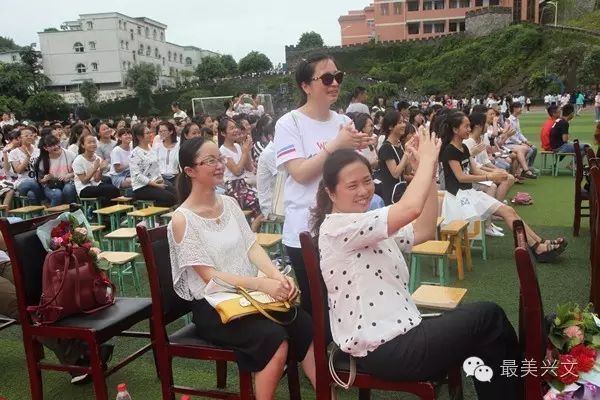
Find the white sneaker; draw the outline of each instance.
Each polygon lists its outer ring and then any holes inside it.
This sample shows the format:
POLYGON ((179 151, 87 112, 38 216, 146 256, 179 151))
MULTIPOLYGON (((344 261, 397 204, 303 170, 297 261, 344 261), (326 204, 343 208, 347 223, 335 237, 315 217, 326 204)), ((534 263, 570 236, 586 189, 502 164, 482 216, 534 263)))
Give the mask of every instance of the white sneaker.
POLYGON ((503 233, 496 230, 491 227, 487 227, 489 228, 486 228, 485 232, 487 236, 496 237, 503 237, 504 235, 503 233))
POLYGON ((492 223, 490 223, 490 227, 495 230, 502 233, 503 232, 503 228, 500 227, 492 223))

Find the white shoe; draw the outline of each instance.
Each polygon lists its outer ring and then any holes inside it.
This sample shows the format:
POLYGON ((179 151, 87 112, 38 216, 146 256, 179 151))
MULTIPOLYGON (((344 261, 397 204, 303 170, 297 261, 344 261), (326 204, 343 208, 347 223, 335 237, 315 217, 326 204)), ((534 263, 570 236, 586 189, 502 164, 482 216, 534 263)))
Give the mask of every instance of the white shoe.
POLYGON ((495 230, 502 233, 503 232, 503 228, 500 227, 492 223, 490 223, 490 227, 495 230))
POLYGON ((489 227, 487 228, 486 228, 485 232, 487 236, 496 237, 502 237, 505 235, 501 232, 497 231, 494 229, 490 227, 489 227))

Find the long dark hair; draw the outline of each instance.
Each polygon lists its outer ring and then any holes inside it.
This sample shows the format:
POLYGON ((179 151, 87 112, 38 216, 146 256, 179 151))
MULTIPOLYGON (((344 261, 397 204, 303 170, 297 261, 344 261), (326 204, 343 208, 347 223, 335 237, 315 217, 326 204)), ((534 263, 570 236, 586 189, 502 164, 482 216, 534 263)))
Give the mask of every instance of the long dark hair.
POLYGON ((44 175, 49 173, 50 163, 49 152, 45 149, 48 147, 60 144, 60 140, 51 134, 47 134, 40 139, 39 147, 40 151, 40 155, 36 161, 34 166, 34 170, 38 179, 44 175), (41 164, 43 171, 39 169, 41 164))
POLYGON ((438 137, 440 137, 442 142, 440 151, 440 155, 442 154, 446 147, 451 141, 454 135, 453 129, 459 128, 465 116, 464 112, 444 108, 435 115, 431 123, 431 131, 437 133, 438 137))
POLYGON ((193 125, 197 126, 200 130, 200 126, 198 123, 194 122, 190 122, 190 123, 185 124, 181 132, 180 137, 180 145, 187 140, 188 140, 186 136, 187 136, 193 125))
POLYGON ((166 121, 161 121, 156 127, 156 132, 158 135, 159 128, 162 126, 166 126, 169 131, 170 131, 170 139, 173 144, 177 143, 177 134, 175 126, 170 122, 166 121))
POLYGON ((179 204, 183 203, 191 193, 192 186, 190 177, 185 172, 185 167, 194 167, 196 156, 199 150, 204 144, 207 141, 201 136, 197 136, 181 143, 179 151, 179 161, 181 172, 178 176, 177 181, 177 192, 179 204))
POLYGON ((78 123, 71 128, 69 141, 69 145, 76 144, 78 144, 79 139, 85 129, 89 131, 89 128, 85 125, 81 123, 78 123))
POLYGON ((306 59, 302 59, 296 67, 295 73, 295 77, 296 83, 300 93, 301 99, 299 106, 303 106, 307 101, 307 96, 302 87, 303 83, 311 84, 315 70, 315 65, 319 62, 325 60, 332 60, 335 64, 335 60, 332 56, 325 54, 321 53, 317 53, 310 56, 306 59))
POLYGON ((399 111, 394 110, 390 110, 385 113, 381 123, 381 132, 385 137, 387 139, 393 128, 399 123, 401 115, 399 111))
POLYGON ((84 145, 86 137, 91 137, 95 138, 95 137, 92 133, 88 131, 80 136, 77 143, 78 145, 78 154, 83 154, 85 151, 84 145))
POLYGON ((132 129, 134 147, 137 147, 139 144, 139 138, 144 136, 145 132, 147 128, 144 124, 140 123, 134 125, 132 129))
POLYGON ((320 231, 320 227, 326 216, 332 212, 332 203, 326 189, 330 192, 334 192, 339 181, 339 173, 344 167, 355 162, 361 162, 367 167, 370 173, 372 173, 372 169, 369 162, 361 155, 355 151, 350 149, 341 149, 333 152, 326 160, 323 167, 323 177, 320 182, 316 197, 316 206, 311 209, 311 217, 310 222, 311 230, 314 236, 318 236, 320 231))
POLYGON ((237 125, 235 121, 231 118, 226 116, 224 116, 219 119, 218 124, 217 130, 218 134, 218 146, 220 146, 224 144, 224 140, 225 140, 224 136, 226 133, 229 122, 231 122, 237 125))

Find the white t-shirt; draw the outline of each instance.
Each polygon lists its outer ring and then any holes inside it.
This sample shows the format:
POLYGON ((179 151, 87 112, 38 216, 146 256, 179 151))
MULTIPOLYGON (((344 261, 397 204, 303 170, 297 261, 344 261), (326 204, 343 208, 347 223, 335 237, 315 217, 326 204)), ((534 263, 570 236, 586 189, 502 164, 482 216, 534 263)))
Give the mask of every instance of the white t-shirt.
POLYGON ((167 149, 164 145, 162 141, 158 141, 153 149, 157 155, 159 162, 159 166, 161 174, 168 178, 176 176, 179 172, 179 162, 178 158, 179 150, 179 142, 176 142, 173 147, 167 149))
MULTIPOLYGON (((242 151, 241 146, 237 143, 233 143, 236 150, 235 152, 231 150, 223 145, 221 145, 219 149, 222 156, 232 160, 235 164, 239 163, 242 155, 242 151)), ((231 170, 225 166, 224 173, 224 181, 230 181, 239 179, 243 179, 245 175, 244 173, 238 176, 234 174, 231 170)))
POLYGON ((387 219, 390 206, 364 213, 336 213, 327 215, 320 228, 319 245, 321 260, 321 271, 327 290, 331 331, 335 342, 345 352, 357 357, 364 357, 370 351, 419 325, 421 316, 408 291, 409 272, 402 253, 410 253, 414 240, 414 231, 411 223, 389 236, 387 219))
POLYGON ((49 158, 49 173, 53 176, 57 177, 60 176, 64 176, 68 174, 72 171, 72 167, 73 162, 76 157, 73 153, 63 149, 61 155, 56 159, 49 158))
POLYGON ((276 155, 273 141, 269 143, 263 150, 258 160, 256 176, 257 180, 256 185, 258 194, 258 198, 262 214, 266 216, 273 213, 272 206, 272 201, 274 188, 278 171, 276 165, 276 155))
MULTIPOLYGON (((351 121, 347 116, 338 114, 330 110, 330 118, 326 121, 315 120, 298 111, 294 110, 281 117, 276 124, 274 145, 276 153, 276 164, 278 169, 285 170, 285 163, 291 160, 300 158, 307 159, 318 154, 328 142, 334 139, 338 133, 340 126, 351 121)), ((300 248, 299 233, 309 230, 310 209, 316 205, 316 195, 321 176, 316 177, 313 181, 306 184, 297 183, 289 174, 285 182, 284 194, 285 220, 283 231, 282 242, 289 247, 300 248)))
MULTIPOLYGON (((40 151, 38 147, 34 147, 27 168, 21 173, 17 175, 17 179, 15 182, 15 187, 19 188, 18 187, 25 179, 30 178, 30 172, 34 171, 35 162, 40 155, 40 151)), ((10 151, 8 155, 8 160, 11 164, 11 165, 15 162, 21 163, 27 157, 24 151, 19 147, 10 151)), ((31 177, 35 179, 35 175, 33 173, 31 177)))
MULTIPOLYGON (((471 157, 475 160, 478 165, 483 166, 491 164, 491 162, 488 156, 486 149, 485 149, 476 155, 471 155, 471 157)), ((463 144, 465 144, 469 150, 470 151, 476 145, 477 145, 476 141, 472 138, 468 138, 468 139, 463 140, 463 144)), ((482 143, 486 144, 485 143, 482 138, 482 143)))
POLYGON ((116 146, 111 152, 110 161, 111 159, 110 175, 115 175, 120 174, 115 171, 114 166, 115 164, 119 164, 122 168, 129 169, 129 162, 131 151, 131 149, 125 150, 119 146, 116 146))
MULTIPOLYGON (((93 176, 88 182, 84 184, 80 179, 78 175, 82 174, 86 174, 93 166, 94 162, 89 161, 85 158, 83 154, 79 154, 73 162, 72 168, 75 175, 74 180, 76 191, 79 196, 82 189, 89 186, 98 186, 102 181, 96 181, 93 176)), ((94 154, 95 159, 102 160, 98 155, 94 154)))

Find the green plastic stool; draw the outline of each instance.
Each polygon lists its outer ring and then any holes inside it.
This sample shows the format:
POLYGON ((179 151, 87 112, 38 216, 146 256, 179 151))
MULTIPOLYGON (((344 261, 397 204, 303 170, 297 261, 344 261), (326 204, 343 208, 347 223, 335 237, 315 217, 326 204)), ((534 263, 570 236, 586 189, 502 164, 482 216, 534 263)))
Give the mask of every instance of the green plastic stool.
POLYGON ((139 274, 136 265, 136 259, 139 255, 138 253, 130 252, 124 252, 108 251, 100 254, 99 256, 108 260, 110 267, 110 274, 117 277, 118 287, 120 295, 126 295, 124 280, 124 275, 132 275, 134 287, 138 296, 141 296, 141 287, 139 274))
MULTIPOLYGON (((81 207, 86 217, 87 218, 94 211, 101 208, 100 200, 97 198, 80 198, 80 201, 81 207)), ((97 215, 97 223, 98 225, 102 225, 102 220, 100 215, 97 215)))

